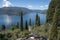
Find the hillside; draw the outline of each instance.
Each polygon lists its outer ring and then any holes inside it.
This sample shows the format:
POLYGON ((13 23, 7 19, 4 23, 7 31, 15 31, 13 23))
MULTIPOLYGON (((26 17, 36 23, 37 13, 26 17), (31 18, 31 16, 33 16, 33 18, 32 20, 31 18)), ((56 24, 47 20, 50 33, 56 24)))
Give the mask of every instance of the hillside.
POLYGON ((60 25, 60 0, 51 0, 47 13, 47 18, 46 22, 48 23, 52 23, 53 16, 55 13, 56 11, 58 18, 58 23, 57 21, 59 27, 60 25))
POLYGON ((46 10, 31 10, 27 8, 21 7, 2 7, 4 8, 0 8, 0 15, 4 14, 13 15, 18 15, 19 12, 23 11, 24 14, 32 12, 38 13, 37 12, 45 14, 46 12, 46 10))
POLYGON ((3 7, 5 8, 0 8, 0 14, 4 14, 13 15, 19 15, 17 13, 21 12, 22 11, 24 12, 22 13, 27 13, 32 11, 26 8, 20 7, 3 7))

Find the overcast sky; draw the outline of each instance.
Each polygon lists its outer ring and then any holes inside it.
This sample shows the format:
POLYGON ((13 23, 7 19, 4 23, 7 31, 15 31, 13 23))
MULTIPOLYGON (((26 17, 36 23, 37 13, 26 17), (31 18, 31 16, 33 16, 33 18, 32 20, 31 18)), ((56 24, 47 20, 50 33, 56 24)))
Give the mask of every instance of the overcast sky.
MULTIPOLYGON (((10 3, 10 5, 18 7, 25 7, 30 9, 34 9, 32 10, 36 9, 43 10, 48 9, 48 6, 50 2, 50 0, 6 0, 8 1, 4 1, 10 3)), ((4 0, 0 0, 0 8, 4 6, 4 3, 3 5, 4 0)), ((9 4, 8 5, 9 7, 9 4)))

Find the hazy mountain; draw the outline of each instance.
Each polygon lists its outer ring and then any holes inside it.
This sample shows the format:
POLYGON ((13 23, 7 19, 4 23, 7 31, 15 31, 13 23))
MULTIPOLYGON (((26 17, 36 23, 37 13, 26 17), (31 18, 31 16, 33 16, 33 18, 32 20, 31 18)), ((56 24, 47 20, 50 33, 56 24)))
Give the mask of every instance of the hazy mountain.
POLYGON ((41 13, 42 14, 46 14, 46 11, 48 10, 32 10, 32 12, 41 13))
POLYGON ((32 11, 26 8, 20 7, 3 7, 5 8, 0 8, 0 14, 5 14, 14 15, 18 15, 19 12, 23 11, 23 13, 27 13, 32 11))
POLYGON ((21 7, 2 7, 4 8, 0 8, 0 15, 3 14, 14 15, 18 15, 22 10, 24 14, 32 12, 35 12, 38 13, 36 12, 41 13, 45 13, 47 11, 45 10, 41 11, 43 10, 31 10, 27 8, 21 7))

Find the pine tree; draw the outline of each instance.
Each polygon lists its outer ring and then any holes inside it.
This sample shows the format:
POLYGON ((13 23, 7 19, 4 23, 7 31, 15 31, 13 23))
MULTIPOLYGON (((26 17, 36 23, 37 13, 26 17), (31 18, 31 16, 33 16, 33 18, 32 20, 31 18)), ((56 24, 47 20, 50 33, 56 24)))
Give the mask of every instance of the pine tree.
POLYGON ((26 20, 25 25, 25 29, 28 30, 28 24, 26 20))
POLYGON ((38 22, 38 26, 40 26, 40 18, 39 16, 38 22))
POLYGON ((20 23, 21 29, 22 32, 23 30, 23 13, 22 11, 20 16, 21 20, 20 23))
POLYGON ((57 40, 58 35, 57 26, 58 20, 57 19, 58 17, 57 12, 57 8, 56 8, 53 18, 52 26, 51 27, 49 36, 49 40, 57 40))
POLYGON ((40 16, 39 18, 38 14, 36 14, 36 23, 34 23, 38 26, 40 26, 40 16))
POLYGON ((31 19, 30 17, 29 25, 31 26, 31 19))

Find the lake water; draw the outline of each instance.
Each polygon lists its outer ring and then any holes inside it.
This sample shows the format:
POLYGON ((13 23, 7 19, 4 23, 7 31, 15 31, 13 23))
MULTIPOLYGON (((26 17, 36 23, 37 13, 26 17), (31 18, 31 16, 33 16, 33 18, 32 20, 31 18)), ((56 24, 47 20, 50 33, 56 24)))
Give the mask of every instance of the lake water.
MULTIPOLYGON (((17 24, 15 23, 20 22, 20 16, 14 16, 16 15, 10 16, 7 17, 9 18, 11 22, 10 23, 6 22, 6 16, 8 15, 0 15, 0 28, 2 24, 5 24, 7 28, 9 28, 11 24, 17 24)), ((23 17, 24 24, 27 19, 28 23, 29 25, 29 21, 31 17, 32 26, 33 25, 35 24, 36 14, 37 13, 27 13, 29 14, 25 14, 23 17)), ((47 23, 46 22, 46 14, 42 14, 38 13, 39 17, 40 15, 40 20, 41 24, 47 23)))

